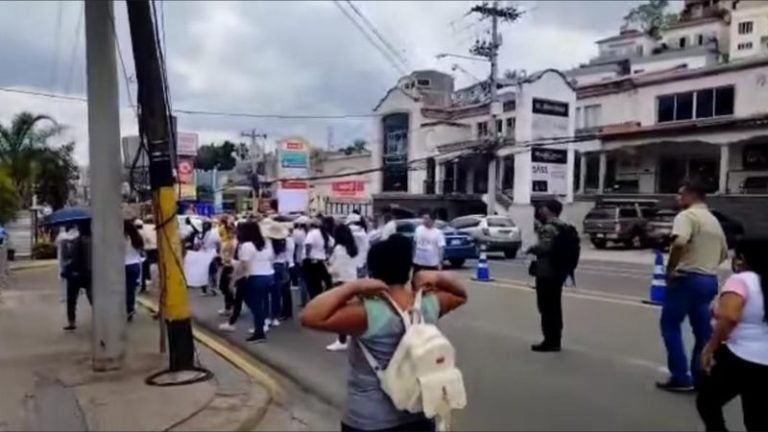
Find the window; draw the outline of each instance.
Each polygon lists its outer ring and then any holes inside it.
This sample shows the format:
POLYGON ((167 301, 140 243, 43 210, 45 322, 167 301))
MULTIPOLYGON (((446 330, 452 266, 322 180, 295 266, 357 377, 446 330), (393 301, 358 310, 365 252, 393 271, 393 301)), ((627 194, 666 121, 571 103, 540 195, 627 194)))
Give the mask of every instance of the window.
POLYGON ((420 87, 430 87, 431 85, 431 81, 428 79, 418 79, 416 83, 417 86, 420 87))
POLYGON ((516 107, 516 101, 514 100, 504 101, 502 107, 504 112, 514 111, 516 107))
POLYGON ((477 128, 477 136, 479 137, 483 137, 488 136, 489 133, 488 128, 488 123, 486 122, 480 122, 476 124, 477 128))
POLYGON ((644 72, 644 69, 636 69, 634 72, 634 74, 640 74, 644 72))
POLYGON ((737 50, 749 50, 753 48, 753 46, 752 42, 745 42, 737 44, 737 50))
POLYGON ((705 42, 705 38, 703 34, 699 34, 695 37, 697 38, 697 44, 700 45, 704 45, 705 42))
POLYGON ((466 218, 460 218, 453 220, 450 224, 453 228, 458 229, 470 228, 477 227, 480 223, 480 219, 473 217, 468 217, 466 218))
POLYGON ((503 217, 488 217, 487 220, 487 225, 490 227, 513 227, 515 226, 511 219, 503 217))
POLYGON ((501 136, 503 133, 503 120, 499 119, 497 119, 496 122, 496 136, 501 136))
POLYGON ((580 107, 576 107, 575 112, 575 125, 576 129, 582 128, 583 127, 582 108, 580 107))
POLYGON ((516 122, 514 117, 510 118, 506 118, 506 136, 510 137, 514 137, 515 133, 515 130, 516 122))
POLYGON ((681 50, 687 46, 687 37, 681 37, 680 39, 679 37, 678 45, 681 50))
POLYGON ((636 55, 639 56, 643 56, 644 52, 644 49, 642 45, 637 45, 635 48, 636 55))
POLYGON ((601 121, 601 105, 591 105, 589 106, 585 106, 583 110, 584 118, 584 127, 587 128, 599 126, 601 121))
POLYGON ((734 115, 734 105, 735 91, 733 85, 715 88, 703 89, 691 92, 687 92, 658 96, 657 117, 659 123, 697 119, 710 118, 716 116, 734 115))
POLYGON ((753 22, 751 21, 743 21, 745 22, 740 22, 738 25, 738 34, 743 35, 747 34, 751 34, 753 31, 753 22))

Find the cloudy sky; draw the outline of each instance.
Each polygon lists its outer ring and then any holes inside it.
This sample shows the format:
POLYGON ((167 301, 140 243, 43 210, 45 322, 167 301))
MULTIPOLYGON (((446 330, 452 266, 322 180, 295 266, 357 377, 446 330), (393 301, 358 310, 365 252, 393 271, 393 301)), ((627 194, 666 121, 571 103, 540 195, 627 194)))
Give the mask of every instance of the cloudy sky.
MULTIPOLYGON (((318 114, 327 115, 368 113, 401 74, 373 47, 333 1, 272 2, 167 1, 157 5, 164 16, 165 49, 173 107, 179 109, 277 114, 318 114)), ((85 46, 82 2, 18 2, 0 1, 0 87, 85 96, 85 46)), ((516 1, 527 13, 516 23, 502 26, 503 44, 500 59, 500 69, 524 69, 532 71, 548 67, 566 69, 575 66, 596 54, 595 40, 618 32, 622 17, 637 1, 516 1)), ((464 14, 475 2, 356 1, 352 2, 401 55, 412 69, 435 68, 454 74, 460 86, 487 75, 487 64, 461 60, 457 63, 468 72, 451 69, 456 60, 434 58, 440 52, 464 54, 475 39, 482 36, 488 25, 464 14)), ((336 146, 345 145, 358 137, 370 140, 371 119, 321 120, 285 120, 179 115, 179 130, 200 133, 201 143, 238 138, 242 130, 255 129, 268 135, 269 142, 287 135, 303 135, 316 145, 325 146, 329 139, 336 146)), ((8 122, 14 113, 24 110, 51 115, 69 128, 59 141, 77 140, 77 159, 87 163, 87 120, 85 103, 0 92, 0 122, 8 122)), ((118 39, 129 77, 134 74, 125 3, 115 2, 115 15, 118 39)), ((121 135, 135 134, 136 128, 122 72, 118 68, 121 88, 121 135)), ((355 16, 346 3, 341 2, 347 12, 355 16)), ((133 97, 136 84, 130 84, 133 97)))

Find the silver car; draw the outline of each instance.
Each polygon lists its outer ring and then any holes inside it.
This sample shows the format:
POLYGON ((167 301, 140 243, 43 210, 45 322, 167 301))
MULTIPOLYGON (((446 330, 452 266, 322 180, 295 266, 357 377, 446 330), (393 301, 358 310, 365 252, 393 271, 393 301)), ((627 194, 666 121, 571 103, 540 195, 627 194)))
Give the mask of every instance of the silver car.
POLYGON ((485 246, 487 252, 503 252, 506 258, 515 258, 521 246, 521 231, 509 217, 502 216, 470 215, 456 218, 451 221, 450 225, 457 230, 468 234, 474 239, 477 244, 485 246))

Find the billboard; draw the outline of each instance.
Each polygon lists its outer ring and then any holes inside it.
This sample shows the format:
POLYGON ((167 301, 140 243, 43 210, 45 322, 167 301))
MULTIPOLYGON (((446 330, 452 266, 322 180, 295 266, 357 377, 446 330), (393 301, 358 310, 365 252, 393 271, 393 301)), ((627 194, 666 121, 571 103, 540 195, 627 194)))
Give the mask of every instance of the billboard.
POLYGON ((534 148, 531 150, 532 184, 531 194, 536 195, 567 195, 567 150, 563 150, 547 148, 534 148))
MULTIPOLYGON (((308 177, 310 173, 310 146, 304 139, 296 137, 281 140, 278 144, 278 178, 283 179, 303 179, 308 177)), ((283 180, 278 183, 277 198, 280 213, 307 211, 310 193, 310 183, 305 180, 283 180)))
POLYGON ((176 151, 177 155, 182 156, 194 156, 197 154, 198 146, 198 136, 196 133, 182 132, 177 132, 177 136, 176 151))
POLYGON ((532 98, 532 139, 534 140, 558 137, 566 137, 571 135, 569 128, 569 121, 570 115, 569 104, 565 102, 539 98, 532 98))
POLYGON ((361 200, 365 199, 365 181, 363 180, 353 179, 355 180, 342 180, 331 182, 331 197, 336 200, 361 200))

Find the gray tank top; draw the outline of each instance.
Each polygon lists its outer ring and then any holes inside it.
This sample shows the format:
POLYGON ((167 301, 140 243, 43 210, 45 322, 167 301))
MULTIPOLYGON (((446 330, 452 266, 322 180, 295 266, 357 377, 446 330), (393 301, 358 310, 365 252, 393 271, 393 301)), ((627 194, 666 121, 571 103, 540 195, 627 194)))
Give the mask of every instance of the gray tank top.
MULTIPOLYGON (((388 395, 381 389, 378 377, 366 360, 357 340, 363 344, 382 367, 386 368, 398 345, 405 331, 403 321, 384 299, 370 298, 363 301, 367 317, 367 332, 350 342, 348 356, 349 370, 346 407, 343 419, 343 423, 354 428, 366 430, 386 429, 425 419, 423 414, 400 411, 394 407, 388 395)), ((423 296, 422 309, 424 321, 431 324, 436 324, 439 317, 439 304, 434 293, 423 296)))

